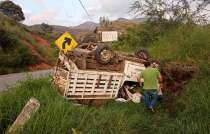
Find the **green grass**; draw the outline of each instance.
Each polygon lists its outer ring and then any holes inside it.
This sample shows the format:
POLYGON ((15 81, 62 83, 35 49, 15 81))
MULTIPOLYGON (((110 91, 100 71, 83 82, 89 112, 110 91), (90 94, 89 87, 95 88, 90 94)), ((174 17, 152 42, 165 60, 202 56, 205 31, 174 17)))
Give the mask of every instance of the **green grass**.
POLYGON ((127 134, 133 134, 144 133, 149 134, 155 132, 159 134, 166 133, 197 133, 208 134, 210 130, 209 110, 210 104, 210 100, 208 99, 209 91, 210 83, 208 77, 199 77, 201 78, 192 80, 190 84, 187 85, 183 95, 178 97, 176 103, 173 108, 173 113, 167 112, 170 110, 163 105, 158 104, 158 112, 154 113, 144 112, 144 104, 124 103, 119 103, 111 101, 99 107, 91 106, 74 106, 72 102, 66 100, 61 96, 60 96, 56 90, 51 84, 50 78, 43 78, 34 80, 30 79, 17 85, 17 86, 6 91, 0 94, 0 130, 5 131, 12 123, 20 112, 25 103, 32 97, 36 98, 41 102, 41 106, 37 113, 32 117, 19 133, 28 134, 46 133, 57 134, 65 134, 73 128, 82 132, 83 133, 93 133, 97 134, 99 133, 104 134, 111 133, 116 134, 120 133, 127 134))
POLYGON ((151 44, 149 51, 153 58, 166 62, 176 62, 184 64, 186 63, 196 65, 199 69, 194 75, 193 79, 186 85, 179 96, 176 96, 176 100, 168 106, 164 105, 165 103, 157 105, 158 111, 154 114, 144 111, 144 104, 123 103, 124 104, 111 101, 99 107, 89 106, 75 106, 70 102, 61 97, 52 85, 49 78, 35 79, 37 80, 30 79, 0 94, 0 131, 3 132, 10 126, 20 112, 22 108, 31 97, 36 97, 42 105, 38 111, 20 131, 21 134, 31 134, 54 133, 65 134, 73 128, 80 131, 85 134, 87 133, 94 134, 119 134, 137 134, 142 133, 149 134, 153 133, 162 134, 192 134, 196 133, 206 134, 210 133, 210 82, 209 78, 210 74, 209 56, 210 52, 210 31, 204 27, 194 27, 184 26, 170 32, 151 44))
MULTIPOLYGON (((190 64, 199 68, 194 75, 194 78, 185 86, 183 91, 181 92, 181 96, 176 96, 176 100, 172 103, 167 114, 175 119, 171 122, 169 122, 171 130, 177 133, 210 133, 210 100, 208 96, 210 95, 210 63, 209 59, 210 53, 210 30, 205 26, 197 26, 183 25, 166 33, 147 47, 150 54, 153 59, 157 59, 164 63, 168 63, 173 62, 184 64, 190 64)), ((129 46, 127 42, 122 46, 118 46, 119 50, 126 51, 137 49, 136 46, 129 46)), ((138 48, 142 48, 141 44, 139 44, 138 48)), ((164 126, 168 128, 168 125, 164 126)), ((141 38, 141 36, 138 37, 141 38)))
POLYGON ((142 131, 147 132, 158 131, 162 132, 165 127, 163 126, 170 120, 167 115, 168 114, 163 113, 164 109, 160 108, 161 112, 154 114, 144 112, 144 108, 143 104, 138 104, 128 103, 124 104, 118 103, 112 101, 105 104, 100 107, 88 106, 75 106, 70 102, 66 100, 61 96, 58 93, 52 86, 49 78, 44 78, 35 80, 30 79, 7 91, 0 94, 0 115, 1 130, 5 131, 6 128, 8 128, 17 116, 21 109, 30 97, 35 97, 41 102, 41 106, 37 113, 33 116, 20 133, 40 133, 53 133, 58 134, 67 133, 72 127, 84 133, 105 133, 103 134, 112 133, 138 133, 142 131))
POLYGON ((203 66, 202 62, 206 62, 207 65, 208 63, 208 58, 210 50, 210 30, 205 27, 201 27, 197 26, 193 27, 186 26, 182 26, 172 31, 166 35, 161 38, 157 41, 153 43, 152 47, 149 48, 150 52, 151 55, 155 58, 161 60, 168 61, 172 61, 198 63, 203 66))

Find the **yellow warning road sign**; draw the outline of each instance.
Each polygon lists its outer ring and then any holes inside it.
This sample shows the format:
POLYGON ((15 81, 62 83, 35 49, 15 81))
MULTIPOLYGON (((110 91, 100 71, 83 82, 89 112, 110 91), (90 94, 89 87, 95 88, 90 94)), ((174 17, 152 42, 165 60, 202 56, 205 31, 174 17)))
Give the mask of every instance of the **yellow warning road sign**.
POLYGON ((55 42, 56 45, 59 49, 64 51, 65 54, 67 51, 70 51, 75 48, 78 44, 75 39, 74 39, 70 33, 66 32, 62 34, 55 42))

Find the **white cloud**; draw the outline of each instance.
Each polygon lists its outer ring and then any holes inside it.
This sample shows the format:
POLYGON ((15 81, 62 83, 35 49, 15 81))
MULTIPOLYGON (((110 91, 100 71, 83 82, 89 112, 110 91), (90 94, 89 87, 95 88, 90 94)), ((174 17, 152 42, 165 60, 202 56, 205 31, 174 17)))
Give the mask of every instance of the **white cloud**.
POLYGON ((132 0, 94 0, 93 3, 94 3, 91 7, 87 8, 90 14, 94 19, 98 19, 101 16, 106 16, 110 18, 111 19, 116 19, 120 17, 128 17, 130 16, 128 12, 130 7, 130 4, 134 1, 132 0))
POLYGON ((77 3, 79 5, 76 5, 78 9, 74 11, 78 11, 76 13, 68 14, 67 14, 65 10, 57 10, 51 7, 49 8, 51 9, 46 9, 44 8, 48 6, 53 6, 49 4, 49 5, 46 6, 46 2, 50 2, 46 0, 32 0, 37 3, 36 4, 40 3, 40 4, 42 12, 38 13, 36 12, 32 13, 29 8, 27 12, 25 12, 26 19, 23 23, 30 25, 43 23, 44 22, 49 24, 66 25, 66 26, 73 25, 77 25, 83 22, 88 21, 98 21, 100 16, 105 16, 112 20, 116 19, 121 17, 130 18, 130 16, 128 12, 129 10, 130 4, 134 1, 132 0, 91 0, 85 1, 87 0, 82 0, 90 15, 92 19, 92 20, 89 19, 80 5, 77 3), (41 3, 43 3, 45 4, 41 4, 41 3), (63 16, 68 16, 66 17, 63 16))
POLYGON ((39 24, 45 22, 43 23, 53 24, 54 20, 55 22, 56 16, 56 11, 51 9, 46 9, 48 10, 45 10, 42 12, 38 14, 28 13, 26 13, 26 21, 23 23, 31 25, 35 24, 39 24))

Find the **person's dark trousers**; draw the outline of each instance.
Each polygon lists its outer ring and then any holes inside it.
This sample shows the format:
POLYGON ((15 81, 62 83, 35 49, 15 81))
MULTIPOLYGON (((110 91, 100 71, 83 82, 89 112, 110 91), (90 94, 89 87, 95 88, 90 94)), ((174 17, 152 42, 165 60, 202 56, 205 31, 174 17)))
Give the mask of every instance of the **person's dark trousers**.
POLYGON ((156 105, 158 98, 157 91, 153 90, 145 90, 144 93, 144 98, 145 104, 147 108, 154 108, 155 104, 156 105))

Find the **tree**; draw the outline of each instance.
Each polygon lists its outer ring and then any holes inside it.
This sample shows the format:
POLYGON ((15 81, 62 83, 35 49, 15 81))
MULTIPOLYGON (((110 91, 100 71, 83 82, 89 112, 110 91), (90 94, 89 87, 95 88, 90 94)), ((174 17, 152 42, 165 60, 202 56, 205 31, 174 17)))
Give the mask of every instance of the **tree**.
POLYGON ((135 0, 135 1, 131 6, 131 11, 137 16, 144 16, 149 18, 149 20, 157 20, 161 22, 162 21, 180 22, 184 23, 191 22, 198 24, 207 24, 209 15, 208 17, 209 12, 208 7, 210 3, 210 1, 208 0, 135 0))
POLYGON ((41 26, 42 30, 45 32, 51 33, 53 31, 53 27, 45 23, 42 23, 41 26))
POLYGON ((104 16, 99 18, 100 26, 105 27, 109 25, 110 23, 109 18, 104 16))
POLYGON ((10 0, 6 0, 1 2, 0 3, 0 12, 1 12, 17 21, 21 21, 25 20, 24 14, 21 7, 18 5, 17 5, 11 1, 10 0))

